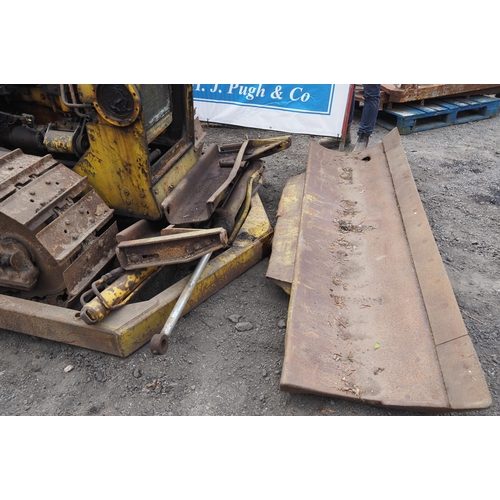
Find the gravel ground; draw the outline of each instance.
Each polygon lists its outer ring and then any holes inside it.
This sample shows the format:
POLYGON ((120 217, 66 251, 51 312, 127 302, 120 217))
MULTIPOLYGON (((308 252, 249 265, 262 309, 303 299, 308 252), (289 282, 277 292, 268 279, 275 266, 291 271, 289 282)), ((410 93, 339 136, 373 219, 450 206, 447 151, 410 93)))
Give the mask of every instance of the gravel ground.
MULTIPOLYGON (((420 415, 312 395, 292 395, 278 390, 284 351, 288 295, 265 277, 268 262, 266 258, 178 321, 167 355, 155 358, 146 345, 124 359, 15 332, 0 331, 0 414, 4 416, 112 415, 121 416, 232 416, 359 416, 420 415)), ((489 409, 466 414, 491 416, 500 414, 499 370, 500 366, 498 301, 500 297, 499 225, 500 195, 500 119, 498 115, 489 119, 401 136, 403 145, 466 325, 483 368, 494 401, 489 409)), ((318 138, 306 135, 292 135, 292 148, 266 159, 266 177, 259 194, 274 225, 279 200, 287 179, 305 171, 309 142, 318 138)), ((206 126, 206 144, 240 142, 246 138, 268 137, 284 134, 236 127, 206 126)), ((371 144, 378 142, 389 131, 377 125, 371 144)))

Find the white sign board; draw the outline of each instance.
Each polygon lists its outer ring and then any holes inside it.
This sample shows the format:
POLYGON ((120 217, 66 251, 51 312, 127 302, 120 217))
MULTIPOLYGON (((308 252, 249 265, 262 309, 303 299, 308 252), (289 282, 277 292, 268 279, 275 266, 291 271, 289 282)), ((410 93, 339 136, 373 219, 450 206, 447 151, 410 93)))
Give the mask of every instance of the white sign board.
POLYGON ((201 121, 280 131, 290 133, 344 137, 346 131, 351 99, 354 86, 350 84, 193 84, 193 96, 196 115, 201 121))

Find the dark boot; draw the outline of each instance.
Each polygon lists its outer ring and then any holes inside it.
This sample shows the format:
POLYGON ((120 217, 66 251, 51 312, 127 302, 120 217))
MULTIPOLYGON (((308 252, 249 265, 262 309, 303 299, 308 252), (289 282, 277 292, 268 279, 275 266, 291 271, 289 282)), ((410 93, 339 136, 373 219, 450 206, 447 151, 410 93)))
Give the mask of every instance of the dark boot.
POLYGON ((359 133, 357 141, 353 150, 353 152, 360 151, 368 147, 369 138, 366 134, 362 133, 359 133))

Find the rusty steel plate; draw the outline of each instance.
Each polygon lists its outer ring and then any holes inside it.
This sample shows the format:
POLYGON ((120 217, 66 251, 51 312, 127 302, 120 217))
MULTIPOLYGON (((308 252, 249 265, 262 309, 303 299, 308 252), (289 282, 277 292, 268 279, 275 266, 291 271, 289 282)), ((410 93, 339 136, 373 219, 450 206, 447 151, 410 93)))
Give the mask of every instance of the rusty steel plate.
POLYGON ((71 298, 83 292, 85 287, 102 275, 104 267, 114 258, 116 245, 117 223, 113 221, 113 224, 100 235, 94 239, 88 242, 85 248, 79 256, 64 270, 63 274, 68 294, 71 298))
POLYGON ((381 143, 362 152, 348 153, 329 150, 311 142, 305 181, 285 343, 285 354, 280 387, 284 391, 305 392, 351 399, 377 405, 435 411, 482 409, 491 405, 491 399, 479 361, 467 332, 420 200, 400 139, 399 132, 395 128, 381 143))
POLYGON ((177 187, 170 193, 162 203, 162 207, 166 217, 169 222, 176 225, 188 223, 208 220, 213 212, 214 207, 208 205, 208 200, 220 186, 226 182, 232 170, 231 168, 221 168, 219 164, 219 152, 216 146, 212 144, 191 170, 179 183, 177 187))
POLYGON ((120 242, 116 248, 116 254, 122 268, 128 270, 146 268, 152 266, 179 264, 196 260, 204 255, 221 249, 227 246, 227 232, 222 228, 212 228, 210 229, 185 229, 183 232, 120 242))
POLYGON ((210 145, 193 167, 165 199, 162 203, 162 208, 169 223, 176 225, 182 225, 207 221, 212 215, 216 208, 227 199, 240 176, 245 170, 253 168, 258 169, 261 165, 260 161, 255 167, 254 162, 259 159, 273 154, 288 148, 292 144, 289 136, 268 139, 254 140, 248 140, 240 144, 233 144, 222 146, 210 145))
POLYGON ((113 210, 108 207, 99 196, 96 191, 92 189, 79 200, 62 213, 61 213, 57 219, 37 233, 37 238, 58 262, 62 261, 76 253, 88 237, 94 233, 113 217, 113 210))
POLYGON ((32 155, 26 155, 19 149, 12 151, 2 151, 0 155, 0 199, 2 200, 17 190, 17 185, 22 185, 27 184, 33 178, 54 166, 58 162, 49 155, 40 158, 32 155))
POLYGON ((273 281, 287 293, 291 294, 291 286, 293 279, 294 267, 297 245, 303 193, 305 174, 303 173, 288 180, 283 191, 278 208, 271 255, 269 261, 266 277, 273 281))

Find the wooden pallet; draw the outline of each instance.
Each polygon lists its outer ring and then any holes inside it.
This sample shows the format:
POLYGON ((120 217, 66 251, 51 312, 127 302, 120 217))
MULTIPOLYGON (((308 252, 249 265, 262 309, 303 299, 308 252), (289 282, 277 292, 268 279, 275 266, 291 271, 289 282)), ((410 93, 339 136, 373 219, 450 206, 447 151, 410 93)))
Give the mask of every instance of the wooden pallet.
POLYGON ((496 94, 500 93, 500 84, 381 84, 381 100, 387 103, 401 103, 418 101, 428 99, 449 97, 481 95, 496 94))
POLYGON ((492 117, 499 111, 500 99, 486 96, 475 96, 470 98, 430 99, 425 104, 411 103, 393 105, 391 109, 379 110, 377 123, 383 127, 390 130, 397 127, 401 135, 405 135, 415 132, 480 120, 492 117))
MULTIPOLYGON (((500 98, 500 84, 381 84, 380 102, 379 109, 392 109, 394 103, 415 103, 424 104, 427 99, 464 97, 469 98, 479 95, 495 95, 500 98)), ((364 102, 363 89, 363 84, 356 84, 355 91, 356 104, 364 102)))

